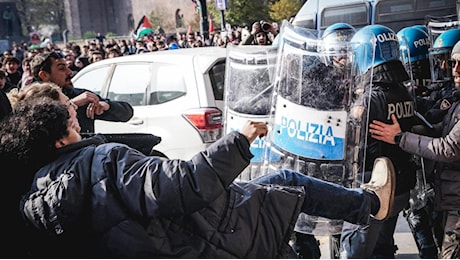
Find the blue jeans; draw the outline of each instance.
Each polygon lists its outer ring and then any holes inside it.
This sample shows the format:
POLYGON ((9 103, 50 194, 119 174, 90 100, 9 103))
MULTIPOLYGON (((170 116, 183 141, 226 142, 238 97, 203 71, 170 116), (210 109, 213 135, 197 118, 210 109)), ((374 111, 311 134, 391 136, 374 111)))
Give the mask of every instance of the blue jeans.
POLYGON ((346 188, 342 186, 315 178, 289 170, 280 170, 280 171, 262 176, 250 181, 259 184, 272 184, 286 186, 303 186, 305 191, 305 199, 302 208, 302 212, 308 215, 324 217, 330 219, 337 219, 361 225, 368 225, 371 211, 371 203, 378 203, 377 195, 358 189, 346 188))

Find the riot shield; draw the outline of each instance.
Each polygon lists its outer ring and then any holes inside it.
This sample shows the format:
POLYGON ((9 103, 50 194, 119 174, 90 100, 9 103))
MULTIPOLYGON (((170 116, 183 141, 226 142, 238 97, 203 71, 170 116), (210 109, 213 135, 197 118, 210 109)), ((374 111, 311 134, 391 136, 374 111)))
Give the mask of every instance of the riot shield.
MULTIPOLYGON (((410 46, 415 44, 415 42, 411 41, 403 35, 399 37, 400 53, 401 60, 410 78, 409 82, 405 82, 405 85, 413 98, 415 106, 415 114, 426 127, 433 128, 433 126, 418 112, 417 103, 417 99, 419 95, 416 90, 417 85, 420 87, 428 85, 431 80, 429 71, 429 67, 425 68, 426 64, 419 61, 415 62, 411 55, 411 49, 414 49, 418 46, 410 46)), ((416 183, 414 187, 410 192, 409 206, 412 211, 418 210, 422 208, 426 205, 428 196, 431 188, 427 183, 425 167, 426 161, 423 157, 413 155, 413 160, 417 166, 416 175, 416 183)), ((426 52, 426 56, 428 56, 428 45, 426 52)), ((422 61, 428 62, 428 58, 422 61)))
MULTIPOLYGON (((368 124, 367 115, 369 104, 363 104, 369 100, 363 96, 370 93, 370 82, 361 82, 363 78, 357 66, 353 66, 352 60, 357 60, 350 42, 323 42, 301 28, 295 28, 285 22, 282 27, 283 33, 279 45, 273 96, 269 124, 269 134, 266 141, 263 170, 267 173, 281 169, 290 169, 316 178, 348 187, 356 187, 362 182, 368 124)), ((341 234, 342 221, 322 218, 301 213, 294 229, 298 232, 317 235, 341 234)), ((361 52, 359 58, 373 59, 371 52, 367 54, 361 52)))
POLYGON ((433 83, 444 84, 452 79, 452 69, 450 63, 449 65, 451 48, 447 47, 441 47, 439 48, 431 48, 429 54, 431 74, 431 79, 433 83))
MULTIPOLYGON (((227 48, 226 71, 225 87, 224 98, 225 102, 224 115, 224 128, 225 134, 238 129, 248 120, 266 122, 268 123, 273 87, 277 49, 270 46, 241 46, 229 45, 227 48)), ((239 178, 243 180, 250 180, 261 174, 260 168, 265 144, 265 137, 258 138, 251 144, 250 151, 254 155, 249 166, 240 174, 239 178)))

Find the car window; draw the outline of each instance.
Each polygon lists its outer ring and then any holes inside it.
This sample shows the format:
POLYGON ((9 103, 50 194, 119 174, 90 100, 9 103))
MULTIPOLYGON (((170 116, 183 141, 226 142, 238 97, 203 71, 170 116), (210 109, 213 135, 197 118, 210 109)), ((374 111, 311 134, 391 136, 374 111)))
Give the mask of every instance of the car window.
POLYGON ((213 90, 215 100, 223 100, 224 91, 225 73, 225 61, 224 61, 217 63, 210 69, 209 74, 213 90))
POLYGON ((87 89, 99 95, 101 95, 101 91, 105 85, 108 72, 109 72, 110 66, 103 66, 105 67, 100 67, 93 69, 95 70, 88 71, 83 74, 76 74, 79 76, 75 79, 77 80, 72 80, 75 88, 87 89))
POLYGON ((108 98, 114 101, 124 101, 128 103, 133 106, 140 106, 146 104, 144 95, 145 95, 147 86, 149 85, 152 75, 152 67, 151 63, 135 63, 133 64, 118 64, 115 69, 111 80, 108 91, 108 98))
POLYGON ((185 95, 187 93, 186 89, 186 85, 183 73, 178 69, 177 65, 173 65, 162 63, 155 63, 155 76, 152 81, 151 91, 150 95, 149 104, 153 105, 158 104, 164 103, 178 98, 185 95))

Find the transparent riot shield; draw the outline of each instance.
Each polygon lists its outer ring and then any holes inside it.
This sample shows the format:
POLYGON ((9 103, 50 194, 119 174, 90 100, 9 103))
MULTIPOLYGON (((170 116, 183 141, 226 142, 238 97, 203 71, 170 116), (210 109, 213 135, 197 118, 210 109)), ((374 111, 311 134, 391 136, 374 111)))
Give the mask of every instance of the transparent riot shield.
MULTIPOLYGON (((227 45, 226 74, 224 98, 225 102, 224 121, 224 129, 225 133, 240 129, 247 120, 266 122, 268 123, 273 87, 277 49, 270 46, 241 46, 227 45)), ((250 151, 254 155, 249 166, 242 173, 239 178, 243 180, 250 180, 261 174, 260 167, 262 161, 265 141, 265 137, 258 138, 251 144, 250 151)))
MULTIPOLYGON (((352 61, 356 60, 350 42, 323 42, 301 28, 295 28, 285 22, 282 29, 283 33, 279 45, 273 96, 269 124, 269 134, 266 141, 263 170, 267 173, 282 169, 290 169, 316 178, 348 187, 357 187, 364 175, 363 170, 368 124, 367 105, 362 102, 369 102, 363 96, 370 93, 370 83, 362 82, 363 77, 352 67, 352 61)), ((341 234, 342 221, 306 215, 302 213, 299 217, 295 229, 298 232, 316 235, 341 234)), ((369 57, 364 58, 372 60, 373 56, 369 57)))
MULTIPOLYGON (((399 43, 400 45, 400 56, 406 70, 410 77, 409 81, 405 82, 405 85, 413 98, 415 106, 415 113, 422 123, 429 128, 434 128, 418 111, 417 106, 417 97, 416 86, 426 86, 431 79, 429 71, 429 67, 421 69, 425 64, 412 62, 410 49, 415 42, 410 42, 405 36, 401 36, 399 43), (413 66, 418 66, 418 68, 413 68, 413 66), (428 73, 424 71, 428 69, 428 73)), ((426 159, 417 155, 413 155, 413 160, 417 166, 416 177, 416 183, 414 187, 410 192, 409 206, 412 211, 418 210, 422 208, 426 205, 428 196, 431 192, 430 191, 431 187, 427 183, 426 173, 425 169, 426 159)))
POLYGON ((440 47, 438 48, 431 48, 429 54, 431 74, 431 78, 433 83, 444 84, 452 79, 452 69, 450 65, 450 56, 451 48, 447 47, 440 47))

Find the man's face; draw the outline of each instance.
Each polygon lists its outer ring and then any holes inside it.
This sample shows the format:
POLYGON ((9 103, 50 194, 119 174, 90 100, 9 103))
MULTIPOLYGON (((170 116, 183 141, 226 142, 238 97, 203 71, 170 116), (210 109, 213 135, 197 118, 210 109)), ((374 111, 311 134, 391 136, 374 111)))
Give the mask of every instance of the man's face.
POLYGON ((50 58, 52 62, 51 67, 51 72, 49 73, 45 72, 47 75, 47 80, 43 80, 45 81, 52 82, 56 84, 62 88, 63 89, 72 89, 73 87, 71 80, 72 71, 68 68, 66 60, 63 58, 53 59, 55 58, 50 58))
POLYGON ((460 53, 457 53, 452 55, 452 60, 451 58, 452 66, 452 74, 456 88, 460 88, 460 53))
POLYGON ((101 61, 103 58, 101 54, 94 54, 92 55, 93 61, 94 62, 101 61))
POLYGON ((193 44, 195 41, 195 36, 193 34, 189 34, 187 37, 187 40, 189 44, 193 44))
POLYGON ((68 67, 70 67, 74 62, 74 57, 70 54, 69 54, 65 56, 65 59, 67 63, 68 67))

